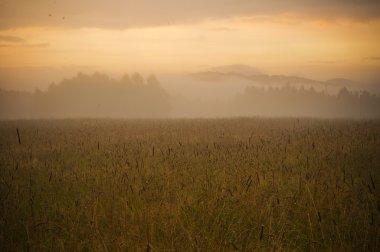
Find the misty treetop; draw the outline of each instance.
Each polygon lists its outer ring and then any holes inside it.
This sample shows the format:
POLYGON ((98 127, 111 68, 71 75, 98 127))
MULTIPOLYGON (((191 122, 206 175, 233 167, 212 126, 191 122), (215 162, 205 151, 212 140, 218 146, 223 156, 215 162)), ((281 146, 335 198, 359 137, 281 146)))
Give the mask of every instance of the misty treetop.
POLYGON ((359 118, 375 118, 380 117, 380 97, 367 91, 355 92, 350 91, 346 88, 342 88, 338 94, 334 95, 321 91, 317 91, 313 88, 295 87, 288 84, 281 87, 260 88, 253 86, 249 86, 232 100, 228 101, 212 101, 192 100, 172 95, 162 88, 156 77, 152 75, 146 78, 137 73, 122 76, 119 80, 100 73, 89 75, 80 73, 72 78, 63 80, 57 84, 51 84, 46 91, 37 90, 33 93, 10 91, 0 91, 0 119, 25 118, 54 118, 77 117, 109 117, 132 118, 195 117, 265 116, 317 117, 328 118, 334 117, 359 118))
POLYGON ((2 91, 0 101, 2 105, 1 113, 1 117, 6 118, 29 117, 161 117, 169 115, 169 105, 168 94, 161 88, 159 83, 155 76, 150 76, 145 80, 140 74, 136 73, 131 76, 125 75, 117 81, 104 74, 96 73, 89 75, 80 73, 71 79, 65 79, 57 84, 51 84, 46 92, 36 90, 34 94, 2 91))
POLYGON ((309 90, 302 87, 300 89, 287 85, 280 88, 267 88, 247 87, 245 91, 237 98, 239 109, 243 114, 248 115, 277 116, 301 116, 324 117, 358 117, 371 118, 380 116, 380 97, 367 91, 355 92, 351 92, 345 87, 341 89, 337 95, 330 95, 325 92, 318 92, 312 86, 309 90))

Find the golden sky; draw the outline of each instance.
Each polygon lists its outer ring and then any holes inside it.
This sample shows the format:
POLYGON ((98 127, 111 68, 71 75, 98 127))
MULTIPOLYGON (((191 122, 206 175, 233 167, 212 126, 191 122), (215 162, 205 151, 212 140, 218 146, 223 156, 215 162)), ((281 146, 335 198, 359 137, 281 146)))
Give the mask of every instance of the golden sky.
POLYGON ((34 69, 87 68, 109 72, 184 73, 197 71, 215 66, 234 64, 244 64, 253 66, 269 74, 288 74, 304 76, 317 79, 344 77, 367 81, 376 81, 380 79, 380 1, 326 0, 263 1, 247 0, 192 0, 112 0, 59 1, 55 0, 0 0, 0 68, 5 72, 9 69, 34 69))

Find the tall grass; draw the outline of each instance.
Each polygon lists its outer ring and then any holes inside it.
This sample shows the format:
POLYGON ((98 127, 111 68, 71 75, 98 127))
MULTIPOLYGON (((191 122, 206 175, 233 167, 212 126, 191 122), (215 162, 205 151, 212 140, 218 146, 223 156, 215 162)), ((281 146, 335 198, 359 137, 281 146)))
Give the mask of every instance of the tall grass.
POLYGON ((283 250, 378 251, 380 238, 380 121, 323 120, 301 119, 240 119, 168 120, 57 120, 0 122, 0 251, 224 251, 283 250), (15 129, 22 134, 22 145, 15 129))

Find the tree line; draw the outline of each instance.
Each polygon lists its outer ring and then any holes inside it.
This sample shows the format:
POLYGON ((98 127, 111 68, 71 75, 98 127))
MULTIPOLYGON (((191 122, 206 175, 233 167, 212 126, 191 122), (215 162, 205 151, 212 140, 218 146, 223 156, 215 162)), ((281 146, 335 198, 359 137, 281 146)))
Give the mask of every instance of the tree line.
POLYGON ((0 119, 32 118, 103 117, 138 118, 196 117, 258 116, 305 117, 314 117, 375 118, 380 117, 380 96, 364 91, 356 92, 350 91, 346 88, 342 88, 338 94, 334 95, 321 91, 317 91, 313 88, 295 87, 288 84, 281 87, 261 87, 249 86, 231 101, 208 102, 175 97, 168 94, 161 86, 156 77, 152 75, 146 78, 137 73, 123 76, 119 79, 114 79, 104 74, 96 73, 91 75, 80 73, 72 78, 63 80, 57 84, 51 84, 46 91, 37 90, 32 93, 0 90, 0 119))

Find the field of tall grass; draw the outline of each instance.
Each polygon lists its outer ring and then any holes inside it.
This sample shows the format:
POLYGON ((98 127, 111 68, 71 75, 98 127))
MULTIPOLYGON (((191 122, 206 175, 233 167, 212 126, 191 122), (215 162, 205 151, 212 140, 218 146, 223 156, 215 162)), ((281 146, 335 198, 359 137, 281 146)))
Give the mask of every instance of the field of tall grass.
POLYGON ((255 251, 259 250, 340 251, 380 251, 380 120, 339 120, 239 118, 235 119, 119 120, 29 120, 0 122, 0 251, 255 251))

